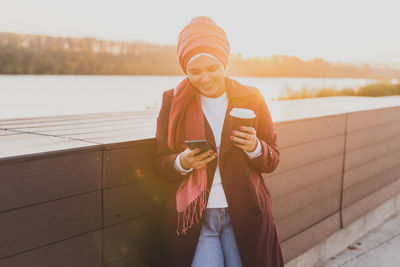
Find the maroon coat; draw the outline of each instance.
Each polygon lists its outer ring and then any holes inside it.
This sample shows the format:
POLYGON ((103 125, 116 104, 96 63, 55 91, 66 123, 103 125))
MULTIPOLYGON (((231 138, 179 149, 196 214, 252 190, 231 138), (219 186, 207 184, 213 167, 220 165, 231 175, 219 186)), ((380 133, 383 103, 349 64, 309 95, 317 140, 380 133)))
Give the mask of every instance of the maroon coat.
MULTIPOLYGON (((279 151, 276 141, 276 136, 270 114, 263 97, 258 89, 240 84, 233 80, 227 83, 228 106, 222 132, 219 157, 221 180, 225 193, 232 221, 232 225, 243 266, 247 267, 279 267, 284 265, 280 244, 271 208, 271 195, 262 178, 261 173, 275 170, 279 162, 279 151), (262 145, 262 155, 253 159, 248 158, 245 152, 232 144, 230 138, 230 122, 229 111, 235 107, 253 109, 257 116, 255 128, 259 139, 262 145)), ((156 160, 156 166, 159 173, 170 181, 171 187, 165 198, 163 213, 163 234, 162 238, 165 261, 165 266, 190 267, 195 252, 201 229, 201 222, 194 224, 189 230, 187 235, 176 236, 177 211, 175 195, 181 180, 188 177, 180 174, 174 167, 174 161, 178 154, 170 151, 167 146, 167 138, 169 113, 173 97, 173 89, 164 92, 162 106, 158 116, 156 138, 157 145, 156 160)), ((217 163, 215 159, 207 165, 208 186, 210 190, 217 163)), ((207 139, 216 152, 216 146, 211 128, 204 115, 205 120, 206 134, 207 139)))

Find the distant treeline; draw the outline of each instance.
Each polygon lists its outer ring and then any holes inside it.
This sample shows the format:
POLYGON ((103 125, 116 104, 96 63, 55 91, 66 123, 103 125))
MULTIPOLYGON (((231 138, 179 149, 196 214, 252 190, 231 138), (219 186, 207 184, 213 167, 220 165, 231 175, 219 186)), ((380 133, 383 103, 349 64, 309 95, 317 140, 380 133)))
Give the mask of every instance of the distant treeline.
POLYGON ((307 98, 321 97, 338 96, 361 96, 376 97, 383 96, 400 95, 400 83, 396 83, 392 84, 388 83, 378 83, 366 85, 361 87, 356 90, 351 88, 346 88, 338 90, 331 88, 325 88, 317 90, 309 90, 303 87, 301 91, 295 91, 288 89, 286 90, 286 94, 279 97, 278 100, 298 99, 307 98))
MULTIPOLYGON (((72 74, 123 75, 184 75, 179 67, 176 54, 176 47, 172 45, 156 45, 144 42, 119 42, 100 40, 93 38, 75 38, 55 37, 36 35, 27 35, 8 33, 0 33, 0 74, 72 74)), ((400 76, 400 71, 374 68, 367 64, 360 66, 356 66, 345 64, 332 64, 319 58, 308 61, 302 60, 296 57, 277 55, 266 58, 249 58, 245 59, 239 54, 231 54, 227 68, 227 74, 235 76, 286 77, 353 77, 372 78, 395 77, 400 76)))

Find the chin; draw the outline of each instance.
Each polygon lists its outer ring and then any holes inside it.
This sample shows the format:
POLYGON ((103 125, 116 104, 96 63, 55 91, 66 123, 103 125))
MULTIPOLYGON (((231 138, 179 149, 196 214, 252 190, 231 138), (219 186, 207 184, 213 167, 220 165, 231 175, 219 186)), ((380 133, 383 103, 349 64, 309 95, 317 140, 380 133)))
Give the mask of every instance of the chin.
POLYGON ((218 94, 218 90, 214 90, 212 91, 207 91, 203 93, 205 95, 209 97, 213 97, 217 95, 218 94))

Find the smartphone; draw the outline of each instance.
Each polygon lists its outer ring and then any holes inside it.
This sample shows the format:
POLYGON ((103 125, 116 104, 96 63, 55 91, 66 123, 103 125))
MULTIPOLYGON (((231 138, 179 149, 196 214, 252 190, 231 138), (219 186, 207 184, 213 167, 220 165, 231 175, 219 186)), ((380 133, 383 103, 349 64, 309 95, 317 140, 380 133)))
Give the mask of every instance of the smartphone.
POLYGON ((189 146, 189 147, 192 151, 193 150, 197 148, 199 148, 201 149, 199 153, 197 153, 197 155, 213 149, 210 144, 209 144, 207 140, 188 140, 184 142, 189 146))

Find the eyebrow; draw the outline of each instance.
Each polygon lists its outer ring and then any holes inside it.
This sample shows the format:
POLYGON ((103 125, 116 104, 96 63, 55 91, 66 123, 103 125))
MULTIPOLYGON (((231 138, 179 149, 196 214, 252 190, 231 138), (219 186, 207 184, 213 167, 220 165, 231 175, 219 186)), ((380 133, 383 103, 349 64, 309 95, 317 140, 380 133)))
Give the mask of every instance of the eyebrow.
MULTIPOLYGON (((199 69, 195 68, 190 68, 189 66, 188 71, 195 71, 199 69)), ((217 66, 219 66, 217 65, 219 64, 215 63, 213 64, 207 68, 211 68, 217 66)))

